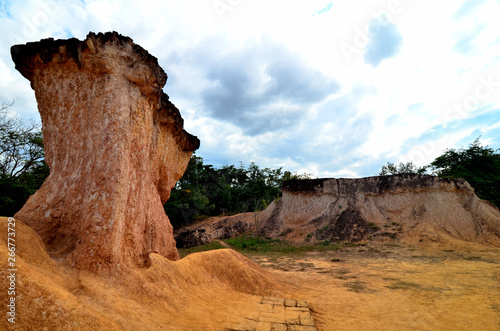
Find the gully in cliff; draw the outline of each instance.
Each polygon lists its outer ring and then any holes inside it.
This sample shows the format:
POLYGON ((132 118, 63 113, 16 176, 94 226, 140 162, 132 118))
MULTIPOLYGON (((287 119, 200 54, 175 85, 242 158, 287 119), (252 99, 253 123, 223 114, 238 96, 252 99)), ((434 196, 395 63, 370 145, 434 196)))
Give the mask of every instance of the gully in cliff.
POLYGON ((17 70, 29 80, 35 93, 42 122, 46 160, 50 168, 50 175, 42 186, 15 216, 36 230, 53 256, 66 259, 74 266, 86 270, 110 272, 143 265, 151 252, 158 253, 172 260, 178 259, 171 225, 163 209, 163 203, 169 198, 171 189, 184 172, 193 151, 199 147, 199 140, 185 131, 180 113, 162 90, 168 78, 155 58, 129 38, 113 33, 90 33, 83 42, 77 39, 60 40, 46 39, 39 42, 13 46, 11 52, 17 70))

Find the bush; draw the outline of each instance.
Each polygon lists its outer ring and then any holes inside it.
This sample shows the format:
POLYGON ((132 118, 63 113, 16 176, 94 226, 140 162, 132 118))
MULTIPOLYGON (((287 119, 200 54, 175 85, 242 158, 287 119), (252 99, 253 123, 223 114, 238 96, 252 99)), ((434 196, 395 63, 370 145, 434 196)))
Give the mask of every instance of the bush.
POLYGON ((493 149, 487 146, 481 146, 478 138, 465 149, 463 148, 458 150, 452 149, 446 150, 444 154, 435 159, 431 164, 435 174, 441 177, 448 178, 461 178, 467 181, 474 189, 477 196, 482 199, 488 200, 500 208, 500 155, 493 149))

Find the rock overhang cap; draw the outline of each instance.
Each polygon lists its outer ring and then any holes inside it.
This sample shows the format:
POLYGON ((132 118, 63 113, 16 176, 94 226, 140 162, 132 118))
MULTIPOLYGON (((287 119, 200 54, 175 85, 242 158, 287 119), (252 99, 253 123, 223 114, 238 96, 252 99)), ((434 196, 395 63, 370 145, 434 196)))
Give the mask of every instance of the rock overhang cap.
POLYGON ((57 61, 62 62, 70 60, 75 61, 80 67, 82 53, 87 49, 95 54, 97 44, 104 45, 106 44, 131 45, 133 51, 138 57, 139 61, 151 68, 152 72, 156 72, 156 78, 161 88, 166 83, 167 75, 158 63, 158 59, 152 55, 146 50, 140 46, 134 43, 130 37, 124 36, 115 31, 111 32, 99 33, 90 32, 83 41, 76 38, 62 39, 47 38, 36 42, 30 42, 23 44, 13 45, 11 48, 11 55, 16 69, 26 78, 32 82, 33 69, 31 67, 30 63, 33 58, 38 56, 43 63, 50 63, 57 55, 57 61))
POLYGON ((157 99, 159 106, 157 110, 158 115, 161 119, 160 125, 164 126, 168 125, 173 129, 173 133, 177 142, 184 151, 196 151, 200 145, 199 139, 183 129, 183 120, 179 111, 162 90, 167 80, 168 76, 158 63, 158 59, 142 47, 134 43, 130 37, 124 36, 115 31, 111 32, 99 33, 90 32, 83 41, 76 38, 64 39, 45 38, 39 41, 11 46, 11 56, 17 70, 29 81, 33 90, 33 71, 36 64, 48 65, 53 62, 60 63, 73 61, 80 69, 83 65, 85 52, 95 53, 99 52, 99 47, 110 45, 122 47, 129 47, 129 53, 135 55, 128 60, 130 68, 141 64, 149 69, 150 77, 137 77, 132 74, 126 75, 126 79, 135 84, 141 86, 141 92, 157 99))

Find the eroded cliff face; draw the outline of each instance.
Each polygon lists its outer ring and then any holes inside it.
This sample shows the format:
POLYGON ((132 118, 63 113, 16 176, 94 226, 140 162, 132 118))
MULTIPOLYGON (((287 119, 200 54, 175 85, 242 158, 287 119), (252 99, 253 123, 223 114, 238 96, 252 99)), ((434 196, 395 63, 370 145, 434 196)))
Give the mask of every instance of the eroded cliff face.
POLYGON ((424 229, 438 232, 442 231, 454 237, 469 241, 477 241, 500 245, 500 211, 490 203, 477 198, 472 187, 466 181, 459 179, 447 179, 431 176, 406 174, 393 176, 382 176, 354 179, 325 179, 290 181, 284 184, 282 198, 271 205, 260 216, 263 225, 262 232, 272 236, 284 235, 293 240, 360 241, 372 236, 385 236, 391 238, 419 232, 424 229))
POLYGON ((65 258, 75 267, 95 271, 118 270, 142 265, 150 253, 157 253, 173 260, 178 259, 171 225, 161 205, 169 198, 171 189, 184 172, 193 151, 199 147, 199 140, 185 131, 179 111, 162 91, 168 77, 153 56, 130 39, 115 33, 91 33, 82 41, 76 39, 62 40, 45 39, 39 42, 13 46, 11 52, 17 70, 30 81, 35 93, 42 122, 46 160, 50 168, 50 175, 42 186, 15 216, 36 230, 53 256, 65 258))
POLYGON ((251 217, 234 216, 193 225, 176 231, 176 235, 186 247, 199 244, 205 244, 216 238, 224 238, 229 233, 238 235, 251 231, 267 236, 301 242, 330 241, 328 242, 347 241, 353 242, 377 238, 389 240, 411 236, 433 236, 440 233, 468 241, 484 242, 500 246, 500 211, 490 203, 477 198, 472 187, 465 180, 408 174, 406 175, 382 176, 353 179, 326 179, 298 180, 285 182, 282 188, 282 197, 270 205, 266 210, 251 217))

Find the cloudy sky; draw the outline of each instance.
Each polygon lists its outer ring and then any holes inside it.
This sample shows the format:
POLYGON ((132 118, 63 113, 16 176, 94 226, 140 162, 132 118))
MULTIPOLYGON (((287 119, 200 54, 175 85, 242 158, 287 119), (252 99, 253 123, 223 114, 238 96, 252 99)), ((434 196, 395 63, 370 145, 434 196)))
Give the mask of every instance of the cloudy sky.
POLYGON ((448 148, 465 147, 480 136, 483 144, 500 149, 500 0, 387 0, 379 1, 315 0, 301 1, 279 0, 200 0, 186 1, 162 0, 0 0, 0 101, 16 100, 12 110, 22 117, 39 120, 34 94, 27 81, 14 68, 9 49, 11 45, 51 37, 84 39, 88 32, 116 31, 131 38, 157 58, 169 77, 164 90, 181 111, 188 131, 201 139, 201 147, 197 154, 214 166, 255 162, 260 166, 310 173, 314 177, 355 177, 375 175, 386 162, 412 161, 418 165, 428 164, 448 148))

